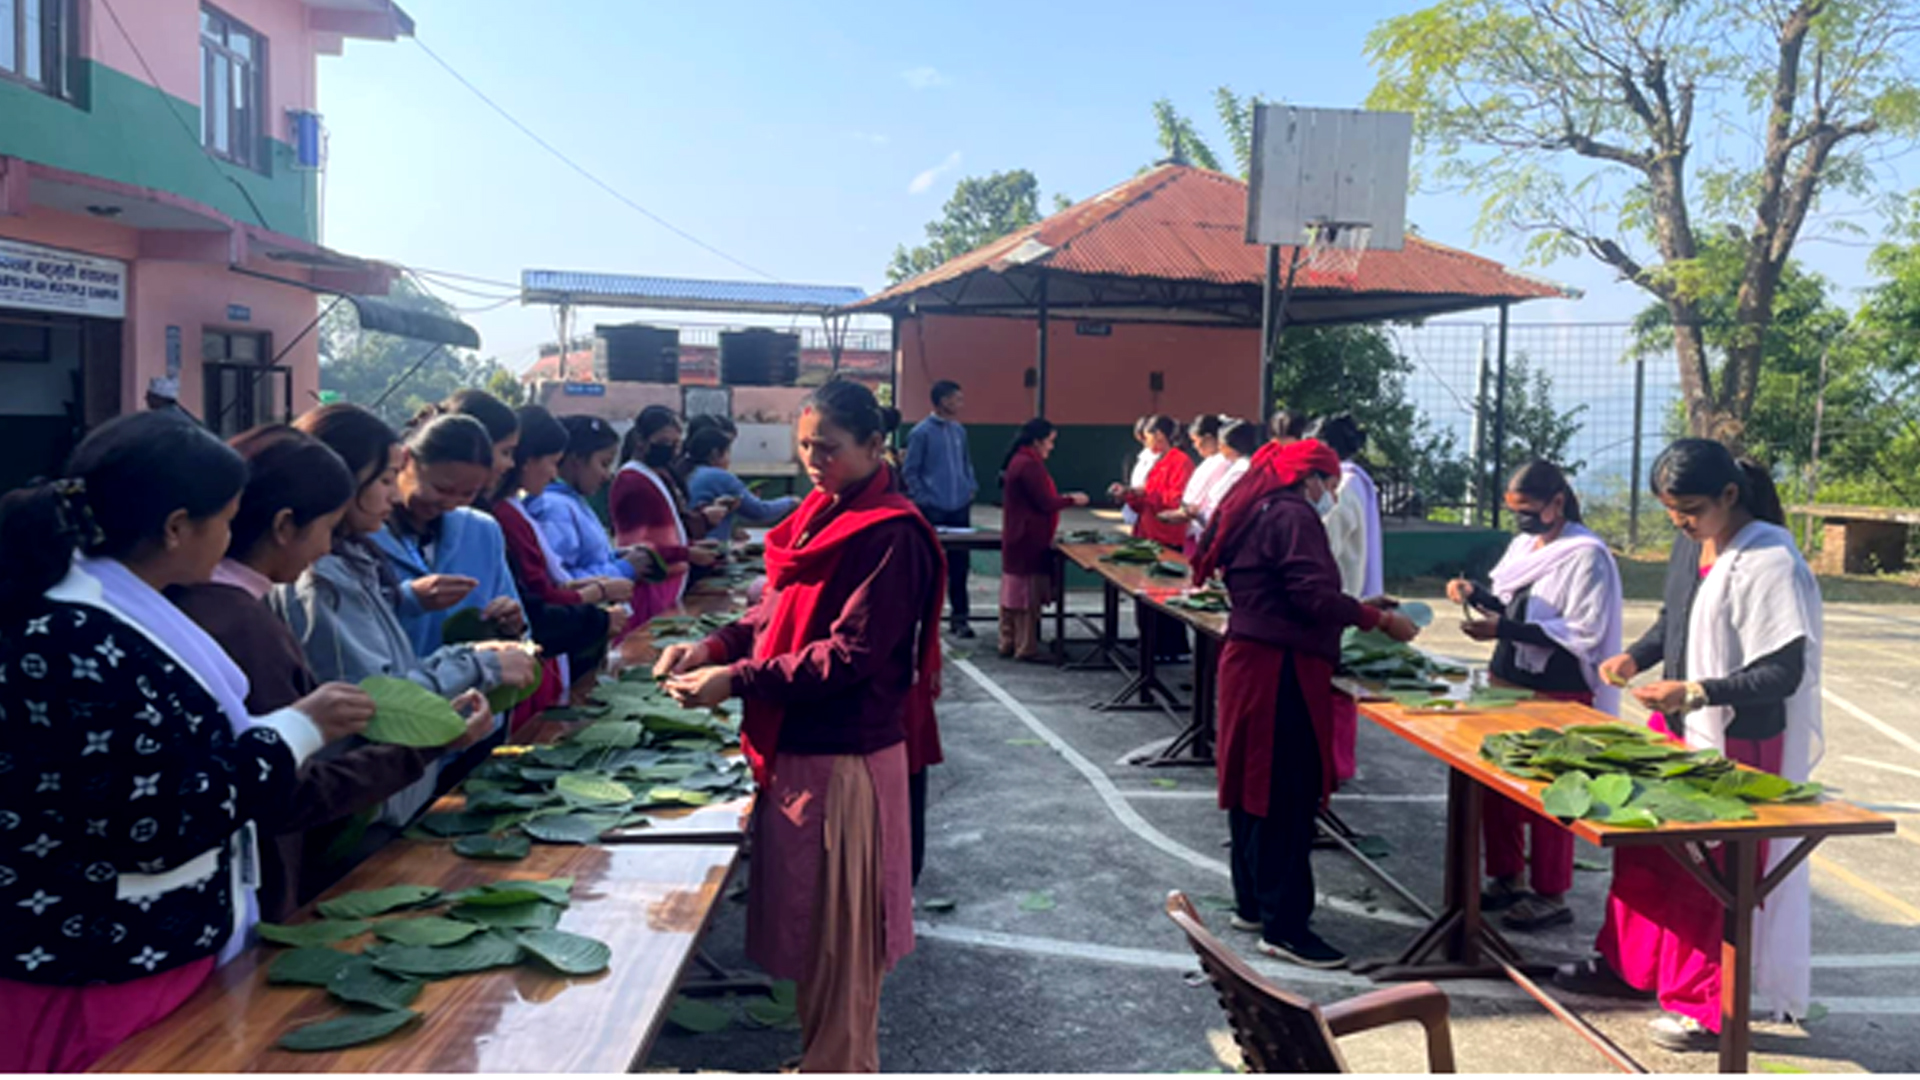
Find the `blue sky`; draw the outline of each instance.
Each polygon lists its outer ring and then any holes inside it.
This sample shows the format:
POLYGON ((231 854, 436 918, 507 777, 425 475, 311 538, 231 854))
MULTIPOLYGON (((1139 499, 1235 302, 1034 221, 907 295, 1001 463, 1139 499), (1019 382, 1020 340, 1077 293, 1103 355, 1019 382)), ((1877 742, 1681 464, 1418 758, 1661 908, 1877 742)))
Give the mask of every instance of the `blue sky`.
MULTIPOLYGON (((1149 104, 1167 95, 1227 152, 1211 110, 1217 84, 1308 105, 1356 107, 1373 84, 1362 41, 1379 19, 1419 6, 1382 0, 1075 4, 973 0, 960 4, 740 0, 724 4, 657 3, 650 0, 405 0, 425 43, 535 131, 640 204, 717 249, 786 281, 880 287, 894 245, 918 240, 960 176, 1028 167, 1046 192, 1085 198, 1126 178, 1157 155, 1149 104)), ((347 57, 322 62, 321 103, 331 133, 325 230, 330 247, 409 265, 512 282, 528 266, 735 279, 754 275, 658 226, 594 187, 511 128, 409 41, 350 44, 347 57)), ((1587 290, 1585 301, 1523 306, 1515 319, 1605 321, 1628 318, 1645 300, 1590 260, 1530 269, 1587 290)), ((468 316, 485 338, 484 352, 521 367, 554 332, 548 310, 514 305, 468 316)), ((1465 197, 1415 194, 1408 215, 1430 237, 1517 264, 1518 240, 1472 242, 1475 206, 1465 197)), ((1824 244, 1804 246, 1804 256, 1844 287, 1865 283, 1864 248, 1824 244)), ((1895 183, 1920 186, 1910 158, 1895 183)), ((628 319, 633 313, 586 312, 585 319, 628 319)), ((464 307, 491 301, 443 292, 464 307)))

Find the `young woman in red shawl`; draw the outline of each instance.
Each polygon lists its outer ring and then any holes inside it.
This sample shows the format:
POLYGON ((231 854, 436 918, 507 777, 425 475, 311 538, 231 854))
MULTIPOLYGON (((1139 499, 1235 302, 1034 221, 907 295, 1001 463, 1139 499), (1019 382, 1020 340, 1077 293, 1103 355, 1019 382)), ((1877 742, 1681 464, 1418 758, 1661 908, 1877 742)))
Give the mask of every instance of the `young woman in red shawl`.
POLYGON ((1283 446, 1271 444, 1258 451, 1247 474, 1228 495, 1203 539, 1193 569, 1196 584, 1222 574, 1232 605, 1218 676, 1218 747, 1219 805, 1229 811, 1236 929, 1261 932, 1261 952, 1310 968, 1344 967, 1346 957, 1308 928, 1315 897, 1311 863, 1316 814, 1332 791, 1331 731, 1332 677, 1342 632, 1348 626, 1382 630, 1398 641, 1410 641, 1418 630, 1407 617, 1347 598, 1319 515, 1338 485, 1340 461, 1333 451, 1314 439, 1283 446))
POLYGON ((743 746, 761 789, 753 830, 755 862, 749 893, 748 952, 772 976, 796 980, 804 1049, 802 1071, 878 1071, 878 999, 883 976, 912 946, 908 770, 910 738, 931 736, 931 704, 939 689, 939 626, 944 568, 938 539, 885 466, 880 407, 868 389, 837 379, 815 391, 795 424, 799 452, 816 490, 766 538, 767 583, 761 601, 746 616, 698 644, 670 646, 655 667, 670 692, 686 706, 714 706, 734 696, 744 700, 743 746))
POLYGON ((1003 497, 1002 569, 999 648, 1001 656, 1031 661, 1039 656, 1038 638, 1041 610, 1051 598, 1053 545, 1061 509, 1088 505, 1088 497, 1080 492, 1059 493, 1045 463, 1057 441, 1057 428, 1044 418, 1034 418, 1024 424, 1004 459, 1001 480, 1003 497))
MULTIPOLYGON (((1161 520, 1162 512, 1179 509, 1195 467, 1190 457, 1173 443, 1180 428, 1171 416, 1160 414, 1145 421, 1145 454, 1156 457, 1143 486, 1110 485, 1109 494, 1139 516, 1133 525, 1133 536, 1150 539, 1175 552, 1181 551, 1186 539, 1186 524, 1161 520)), ((1136 606, 1136 621, 1144 634, 1148 620, 1155 620, 1155 660, 1174 661, 1186 653, 1187 636, 1184 623, 1141 604, 1136 606)))

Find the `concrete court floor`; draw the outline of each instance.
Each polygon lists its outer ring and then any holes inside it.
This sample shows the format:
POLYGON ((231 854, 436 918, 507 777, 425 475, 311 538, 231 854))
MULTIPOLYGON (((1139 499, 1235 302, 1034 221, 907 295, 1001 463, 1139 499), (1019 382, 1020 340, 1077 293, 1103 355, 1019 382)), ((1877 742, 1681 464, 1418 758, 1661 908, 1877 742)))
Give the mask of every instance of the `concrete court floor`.
MULTIPOLYGON (((948 762, 932 771, 928 866, 918 896, 954 901, 952 912, 919 914, 919 946, 887 981, 881 1020, 882 1068, 905 1072, 1172 1072, 1235 1069, 1239 1060, 1218 1005, 1161 905, 1168 889, 1181 888, 1201 902, 1207 922, 1250 957, 1250 937, 1226 931, 1225 815, 1213 805, 1211 769, 1147 769, 1121 763, 1130 752, 1168 737, 1176 726, 1161 713, 1096 713, 1086 706, 1122 685, 1115 672, 1068 672, 1001 661, 988 639, 957 645, 940 714, 948 762)), ((1782 1071, 1920 1071, 1920 703, 1920 607, 1829 605, 1825 665, 1827 756, 1815 776, 1842 795, 1897 818, 1897 836, 1832 840, 1814 856, 1814 998, 1825 1014, 1804 1026, 1756 1024, 1754 1066, 1782 1071)), ((1362 720, 1359 777, 1336 797, 1335 809, 1357 829, 1384 837, 1392 851, 1381 864, 1431 905, 1440 899, 1444 770, 1414 749, 1362 720)), ((1606 1061, 1514 987, 1497 981, 1449 982, 1457 1057, 1464 1072, 1606 1072, 1606 1061)), ((1395 952, 1417 931, 1418 918, 1342 853, 1314 857, 1322 903, 1315 927, 1355 957, 1395 952)), ((738 1024, 723 1033, 661 1035, 648 1069, 770 1071, 798 1053, 797 1035, 738 1024)), ((1580 845, 1572 928, 1512 937, 1540 959, 1586 956, 1603 907, 1606 852, 1580 845)), ((1574 998, 1573 1005, 1655 1072, 1712 1072, 1714 1056, 1667 1054, 1644 1038, 1653 1006, 1574 998)), ((1355 1072, 1424 1071, 1419 1029, 1404 1027, 1342 1040, 1355 1072)), ((1254 965, 1288 990, 1328 1002, 1372 988, 1348 973, 1312 973, 1261 958, 1254 965)), ((743 965, 743 905, 732 903, 718 916, 709 951, 722 962, 743 965)), ((1456 657, 1483 657, 1436 602, 1441 618, 1422 644, 1456 657)), ((975 577, 975 608, 990 611, 997 579, 975 577)), ((1630 604, 1629 636, 1652 621, 1654 605, 1630 604)), ((1074 594, 1076 610, 1097 610, 1097 594, 1074 594)))

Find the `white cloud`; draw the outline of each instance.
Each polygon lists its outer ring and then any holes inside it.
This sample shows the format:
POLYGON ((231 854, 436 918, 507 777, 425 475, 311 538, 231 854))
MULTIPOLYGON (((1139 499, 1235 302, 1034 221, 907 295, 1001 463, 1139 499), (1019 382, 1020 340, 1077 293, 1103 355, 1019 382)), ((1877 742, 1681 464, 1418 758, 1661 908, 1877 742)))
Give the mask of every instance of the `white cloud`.
POLYGON ((884 134, 855 130, 846 133, 846 137, 851 140, 877 146, 886 145, 890 139, 884 134))
POLYGON ((911 181, 907 190, 911 194, 921 194, 931 189, 942 174, 952 171, 960 165, 963 155, 958 151, 953 151, 941 163, 918 174, 911 181))
POLYGON ((950 84, 952 80, 932 66, 920 66, 901 71, 899 76, 911 87, 916 90, 925 90, 950 84))

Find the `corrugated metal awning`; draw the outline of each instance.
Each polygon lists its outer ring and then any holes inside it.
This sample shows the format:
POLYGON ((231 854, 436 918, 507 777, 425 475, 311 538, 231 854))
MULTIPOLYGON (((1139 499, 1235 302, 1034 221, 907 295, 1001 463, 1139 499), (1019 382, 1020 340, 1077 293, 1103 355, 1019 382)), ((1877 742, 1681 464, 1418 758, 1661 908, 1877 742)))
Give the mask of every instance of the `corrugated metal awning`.
POLYGON ((522 273, 522 302, 581 306, 640 308, 774 314, 825 315, 865 299, 865 291, 855 287, 690 279, 528 269, 522 273))
POLYGON ((360 326, 363 331, 375 331, 431 343, 469 349, 478 349, 482 341, 474 328, 458 320, 407 308, 386 299, 360 295, 347 295, 358 313, 360 326))

